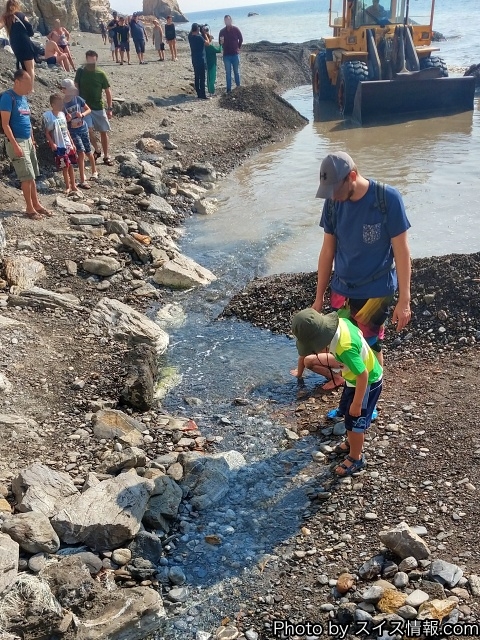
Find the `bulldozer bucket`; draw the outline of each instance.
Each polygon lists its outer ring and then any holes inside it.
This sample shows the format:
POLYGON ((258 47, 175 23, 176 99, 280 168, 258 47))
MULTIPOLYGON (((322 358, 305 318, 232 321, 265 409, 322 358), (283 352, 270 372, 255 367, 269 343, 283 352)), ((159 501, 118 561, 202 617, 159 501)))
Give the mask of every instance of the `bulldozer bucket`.
POLYGON ((356 92, 352 119, 363 125, 372 124, 384 118, 414 114, 423 114, 428 115, 464 112, 473 109, 475 86, 475 77, 445 78, 431 77, 432 73, 424 73, 437 70, 426 70, 418 72, 398 74, 393 80, 367 81, 360 82, 356 92))

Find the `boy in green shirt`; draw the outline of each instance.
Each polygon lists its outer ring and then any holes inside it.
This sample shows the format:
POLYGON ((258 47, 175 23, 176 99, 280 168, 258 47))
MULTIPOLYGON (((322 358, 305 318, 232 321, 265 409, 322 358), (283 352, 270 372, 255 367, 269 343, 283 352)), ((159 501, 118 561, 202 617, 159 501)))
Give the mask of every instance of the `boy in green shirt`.
POLYGON ((311 308, 296 313, 292 320, 292 330, 297 340, 296 346, 300 357, 296 376, 300 378, 303 373, 305 358, 313 354, 317 355, 320 362, 329 368, 340 369, 345 382, 339 409, 345 417, 345 424, 347 431, 347 440, 335 447, 334 452, 347 454, 343 463, 336 467, 335 473, 342 477, 350 476, 367 465, 363 452, 365 432, 371 424, 372 414, 381 393, 383 370, 374 353, 365 340, 359 328, 346 318, 340 318, 337 312, 323 315, 311 308))

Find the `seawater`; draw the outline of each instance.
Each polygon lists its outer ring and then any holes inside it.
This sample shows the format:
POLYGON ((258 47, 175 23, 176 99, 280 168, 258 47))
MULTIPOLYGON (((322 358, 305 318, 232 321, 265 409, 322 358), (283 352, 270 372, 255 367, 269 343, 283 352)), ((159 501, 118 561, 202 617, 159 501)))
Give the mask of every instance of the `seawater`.
MULTIPOLYGON (((328 25, 328 16, 329 4, 328 0, 294 0, 289 2, 262 4, 191 13, 187 16, 191 22, 181 27, 188 29, 192 22, 208 23, 214 36, 218 38, 218 32, 223 26, 223 18, 226 13, 232 15, 235 24, 241 29, 245 42, 250 43, 266 40, 273 42, 301 42, 331 35, 332 31, 328 25), (257 12, 258 16, 248 17, 248 12, 257 12)), ((443 33, 448 42, 439 43, 448 65, 463 66, 478 63, 477 28, 480 17, 480 5, 477 0, 464 0, 460 3, 454 0, 437 0, 434 21, 434 29, 443 33)), ((419 22, 421 17, 429 16, 431 4, 430 0, 411 0, 411 17, 419 22)))

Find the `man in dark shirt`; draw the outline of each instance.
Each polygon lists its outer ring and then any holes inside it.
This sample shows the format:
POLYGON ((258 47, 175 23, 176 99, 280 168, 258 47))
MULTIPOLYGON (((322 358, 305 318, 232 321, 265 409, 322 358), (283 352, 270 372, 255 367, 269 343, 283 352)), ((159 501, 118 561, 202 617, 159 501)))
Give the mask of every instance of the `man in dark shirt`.
POLYGON ((130 22, 130 30, 132 38, 139 61, 139 64, 143 65, 148 63, 144 61, 145 47, 146 41, 148 41, 148 37, 143 23, 138 21, 138 14, 134 13, 130 22))
POLYGON ((118 15, 116 11, 112 11, 112 20, 107 24, 108 35, 111 39, 114 46, 115 55, 115 59, 118 64, 120 62, 119 53, 120 48, 119 45, 117 33, 116 29, 119 23, 118 19, 118 15))
POLYGON ((125 22, 125 18, 120 16, 118 25, 116 28, 117 37, 120 49, 121 60, 120 64, 123 65, 124 61, 125 51, 127 54, 127 61, 129 66, 131 64, 130 59, 130 30, 129 26, 125 22))
POLYGON ((206 65, 205 40, 200 33, 200 28, 197 23, 193 23, 191 31, 188 37, 191 51, 191 57, 194 70, 195 82, 195 89, 199 99, 207 99, 205 88, 206 82, 206 65))
POLYGON ((231 79, 232 67, 233 69, 236 86, 240 86, 239 61, 240 50, 243 42, 243 37, 241 32, 237 27, 232 25, 232 19, 230 15, 226 15, 224 19, 225 26, 220 32, 219 37, 219 41, 223 48, 223 57, 226 73, 226 78, 227 94, 231 91, 232 80, 231 79))

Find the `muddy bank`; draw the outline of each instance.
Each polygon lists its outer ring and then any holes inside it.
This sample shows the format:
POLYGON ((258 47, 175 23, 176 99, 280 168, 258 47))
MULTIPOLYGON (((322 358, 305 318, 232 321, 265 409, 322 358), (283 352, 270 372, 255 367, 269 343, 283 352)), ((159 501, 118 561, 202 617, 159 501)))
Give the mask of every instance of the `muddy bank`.
MULTIPOLYGON (((456 349, 476 344, 480 339, 480 326, 478 320, 480 309, 480 253, 468 255, 450 255, 425 259, 415 259, 412 263, 412 322, 399 337, 393 330, 387 331, 386 345, 392 348, 405 346, 428 345, 450 349, 456 349)), ((291 317, 297 311, 311 305, 315 297, 316 285, 316 273, 303 274, 284 274, 254 280, 231 300, 224 312, 225 317, 233 315, 262 328, 289 335, 291 331, 291 317)))

